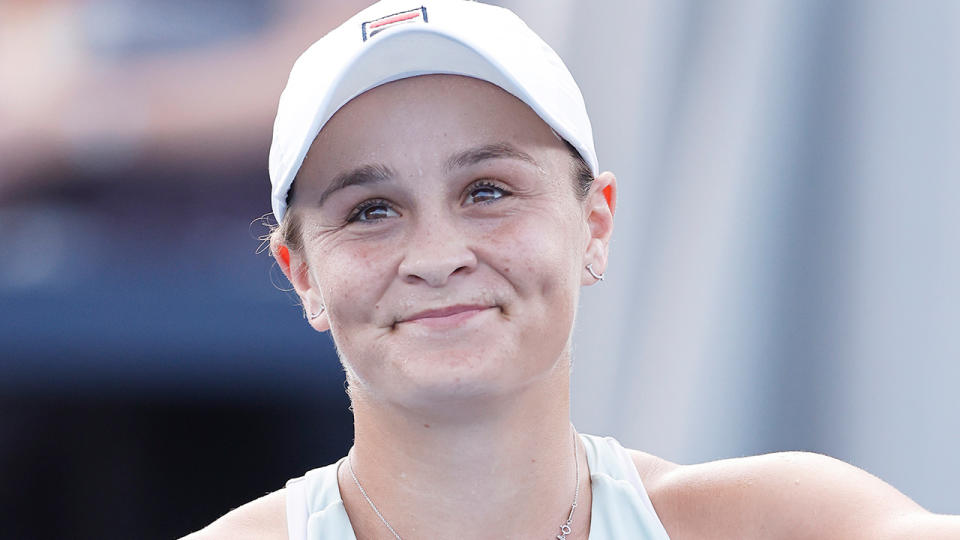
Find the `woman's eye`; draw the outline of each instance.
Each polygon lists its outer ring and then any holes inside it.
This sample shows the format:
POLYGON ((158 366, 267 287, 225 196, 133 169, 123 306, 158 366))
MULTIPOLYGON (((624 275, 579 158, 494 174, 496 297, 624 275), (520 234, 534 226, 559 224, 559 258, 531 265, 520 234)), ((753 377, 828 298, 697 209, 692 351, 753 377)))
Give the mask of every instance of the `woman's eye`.
POLYGON ((495 200, 510 194, 507 191, 492 184, 483 183, 474 186, 469 192, 465 202, 469 204, 483 203, 495 200))
POLYGON ((399 216, 398 213, 383 201, 370 201, 359 206, 351 215, 348 219, 348 222, 368 222, 381 220, 387 218, 399 216))

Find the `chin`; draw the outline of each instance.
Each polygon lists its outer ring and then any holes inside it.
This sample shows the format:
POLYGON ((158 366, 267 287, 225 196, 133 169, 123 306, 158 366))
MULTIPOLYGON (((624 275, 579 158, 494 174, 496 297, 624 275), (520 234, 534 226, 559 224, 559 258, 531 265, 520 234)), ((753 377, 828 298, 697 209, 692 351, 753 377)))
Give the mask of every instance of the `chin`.
POLYGON ((472 395, 507 384, 506 376, 510 370, 503 360, 503 355, 492 353, 489 348, 485 350, 475 347, 469 348, 454 348, 434 351, 404 360, 401 367, 402 374, 410 385, 434 392, 452 395, 472 395))
POLYGON ((501 401, 504 396, 518 391, 538 378, 536 373, 527 373, 519 366, 513 365, 515 356, 501 352, 491 351, 489 347, 480 349, 473 347, 469 349, 453 349, 437 350, 414 357, 397 358, 390 380, 372 381, 369 389, 387 399, 411 408, 436 410, 439 404, 443 410, 456 414, 458 404, 476 406, 493 399, 501 401))

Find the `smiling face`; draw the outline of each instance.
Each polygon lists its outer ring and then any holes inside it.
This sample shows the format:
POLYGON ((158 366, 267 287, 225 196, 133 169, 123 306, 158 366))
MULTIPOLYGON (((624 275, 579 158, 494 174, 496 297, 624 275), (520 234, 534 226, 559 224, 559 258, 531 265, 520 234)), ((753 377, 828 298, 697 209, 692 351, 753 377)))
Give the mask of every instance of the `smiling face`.
POLYGON ((288 275, 308 309, 315 311, 322 302, 327 310, 311 323, 319 330, 330 329, 354 389, 377 399, 413 405, 467 397, 503 395, 567 367, 570 337, 580 284, 592 282, 583 269, 587 262, 603 270, 611 220, 595 216, 597 192, 580 202, 574 194, 572 161, 564 142, 524 103, 492 84, 460 76, 432 75, 401 80, 367 91, 340 109, 318 135, 298 176, 290 212, 301 225, 302 247, 292 254, 288 275))

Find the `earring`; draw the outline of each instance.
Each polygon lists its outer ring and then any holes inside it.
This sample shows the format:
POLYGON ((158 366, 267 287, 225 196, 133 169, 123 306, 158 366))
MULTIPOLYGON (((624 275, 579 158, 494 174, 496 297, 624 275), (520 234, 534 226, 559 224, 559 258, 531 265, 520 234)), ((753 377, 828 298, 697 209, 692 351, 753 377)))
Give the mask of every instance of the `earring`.
POLYGON ((598 274, 594 271, 592 267, 592 263, 586 265, 586 268, 593 278, 594 278, 598 281, 603 281, 604 279, 605 274, 598 274))
POLYGON ((313 320, 319 317, 325 310, 325 306, 321 304, 320 308, 317 312, 309 314, 309 320, 313 320))

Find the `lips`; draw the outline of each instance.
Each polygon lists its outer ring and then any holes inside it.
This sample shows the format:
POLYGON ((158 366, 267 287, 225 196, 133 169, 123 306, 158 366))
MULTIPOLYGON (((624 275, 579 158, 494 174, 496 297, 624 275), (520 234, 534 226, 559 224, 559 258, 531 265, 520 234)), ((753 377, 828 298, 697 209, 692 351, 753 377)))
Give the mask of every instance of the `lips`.
POLYGON ((456 305, 442 308, 422 311, 414 314, 399 321, 401 323, 405 323, 414 324, 431 328, 440 329, 456 327, 461 325, 473 317, 493 307, 492 306, 482 305, 456 305))
POLYGON ((438 318, 443 318, 470 311, 479 311, 487 308, 490 306, 476 305, 458 305, 436 309, 423 311, 415 314, 401 321, 406 322, 423 319, 438 318))

